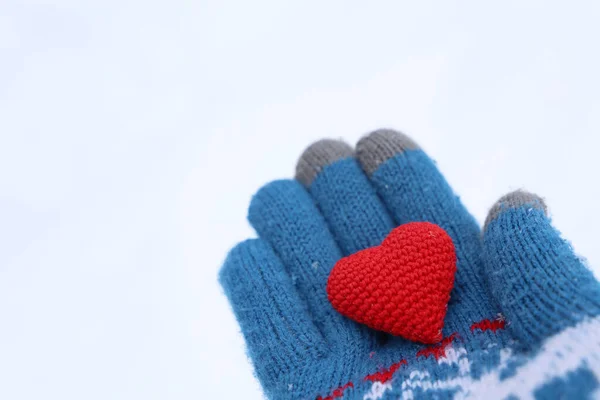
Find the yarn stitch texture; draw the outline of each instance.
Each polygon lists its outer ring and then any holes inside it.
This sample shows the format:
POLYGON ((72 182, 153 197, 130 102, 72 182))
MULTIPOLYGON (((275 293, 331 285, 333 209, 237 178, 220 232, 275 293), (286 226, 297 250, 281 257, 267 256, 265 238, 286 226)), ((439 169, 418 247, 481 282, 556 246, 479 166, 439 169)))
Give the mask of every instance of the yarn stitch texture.
POLYGON ((520 190, 502 197, 491 209, 482 231, 430 159, 409 137, 391 130, 378 130, 362 138, 354 149, 338 140, 322 140, 310 146, 299 159, 295 179, 274 181, 261 188, 251 201, 247 217, 259 236, 236 245, 229 253, 220 272, 220 281, 239 322, 255 371, 267 397, 273 399, 559 399, 581 399, 598 397, 600 369, 600 286, 594 276, 550 222, 544 202, 537 196, 520 190), (429 222, 439 226, 451 237, 456 253, 456 272, 439 344, 421 344, 371 329, 337 312, 329 301, 326 290, 328 275, 341 258, 380 244, 394 228, 412 222, 429 222))
POLYGON ((351 319, 375 329, 411 340, 426 343, 436 343, 442 340, 442 329, 456 269, 456 257, 451 238, 437 225, 426 222, 413 222, 396 227, 386 238, 381 245, 362 250, 338 261, 330 273, 327 285, 328 297, 334 308, 351 319))

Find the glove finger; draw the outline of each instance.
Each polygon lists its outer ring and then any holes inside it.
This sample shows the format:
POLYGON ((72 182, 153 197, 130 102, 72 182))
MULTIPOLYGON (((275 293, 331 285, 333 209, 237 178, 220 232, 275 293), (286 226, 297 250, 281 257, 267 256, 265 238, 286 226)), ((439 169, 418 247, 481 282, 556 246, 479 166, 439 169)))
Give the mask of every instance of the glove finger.
MULTIPOLYGON (((328 226, 344 256, 380 244, 394 227, 394 222, 355 158, 353 148, 341 140, 323 139, 312 144, 303 153, 299 159, 296 168, 296 179, 305 186, 327 222, 328 226)), ((387 343, 392 337, 381 332, 372 332, 373 338, 381 344, 387 343)))
POLYGON ((484 229, 485 268, 492 293, 510 324, 510 329, 525 347, 531 348, 547 337, 577 323, 585 317, 600 315, 600 286, 591 272, 574 253, 571 247, 551 224, 546 212, 546 206, 542 199, 536 195, 521 191, 516 191, 501 198, 490 210, 484 229))
POLYGON ((252 239, 240 243, 230 251, 220 272, 219 280, 231 304, 245 338, 250 356, 253 361, 259 378, 267 390, 273 390, 272 385, 291 372, 297 369, 308 359, 316 359, 324 355, 327 350, 326 343, 311 318, 281 262, 268 244, 260 239, 252 239))
POLYGON ((356 148, 357 156, 363 169, 398 225, 414 221, 425 221, 434 223, 446 230, 453 240, 457 257, 457 270, 454 287, 446 321, 454 328, 459 329, 474 322, 495 315, 495 309, 491 306, 482 271, 480 230, 477 223, 461 203, 433 162, 420 148, 417 144, 404 134, 390 130, 378 130, 367 135, 359 141, 356 148))
POLYGON ((305 150, 298 161, 296 169, 296 179, 302 183, 307 189, 323 215, 332 233, 344 255, 348 255, 363 249, 380 244, 387 235, 394 227, 393 221, 355 158, 353 149, 343 141, 337 140, 325 139, 314 143, 305 150))
POLYGON ((253 198, 249 208, 248 219, 261 238, 270 244, 285 266, 302 298, 304 298, 317 325, 332 346, 348 347, 349 341, 353 347, 363 343, 367 332, 352 321, 345 318, 335 311, 328 300, 326 292, 326 284, 330 270, 341 257, 341 253, 322 216, 308 193, 297 180, 281 180, 272 182, 261 188, 253 198))

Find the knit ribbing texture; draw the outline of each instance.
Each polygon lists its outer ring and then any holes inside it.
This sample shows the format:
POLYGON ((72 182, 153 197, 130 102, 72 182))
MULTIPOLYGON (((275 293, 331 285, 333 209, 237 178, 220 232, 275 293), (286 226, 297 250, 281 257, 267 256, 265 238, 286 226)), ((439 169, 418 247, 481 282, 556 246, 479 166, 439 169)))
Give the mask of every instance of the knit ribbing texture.
MULTIPOLYGON (((593 275, 551 223, 544 201, 531 193, 517 191, 504 196, 491 208, 483 232, 429 157, 411 138, 388 128, 369 133, 358 142, 355 150, 342 141, 329 139, 316 142, 305 151, 298 162, 296 179, 284 179, 268 183, 253 196, 247 216, 259 237, 241 242, 230 251, 220 272, 220 281, 240 326, 256 374, 268 398, 273 399, 472 399, 584 399, 594 396, 600 388, 600 286, 593 275), (423 309, 420 299, 409 297, 415 293, 425 299, 429 294, 419 288, 447 284, 448 276, 432 267, 432 255, 426 252, 410 262, 415 274, 408 279, 385 270, 379 259, 346 261, 351 273, 330 303, 327 291, 328 279, 336 263, 379 246, 393 230, 426 222, 444 231, 454 248, 456 270, 439 341, 433 344, 423 344, 381 331, 397 333, 386 317, 423 309), (332 302, 342 311, 352 309, 366 318, 360 324, 337 311, 332 302), (372 314, 371 305, 384 312, 372 314)), ((414 320, 427 322, 413 329, 421 334, 436 323, 423 314, 414 320)), ((392 247, 399 253, 414 254, 404 240, 392 247)))

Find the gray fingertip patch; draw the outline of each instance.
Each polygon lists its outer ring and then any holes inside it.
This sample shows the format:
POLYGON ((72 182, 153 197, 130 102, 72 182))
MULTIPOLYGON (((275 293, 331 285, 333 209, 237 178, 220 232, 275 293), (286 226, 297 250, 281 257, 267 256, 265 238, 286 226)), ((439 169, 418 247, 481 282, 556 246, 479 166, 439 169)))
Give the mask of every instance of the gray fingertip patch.
POLYGON ((419 146, 408 136, 400 132, 389 129, 380 129, 368 134, 359 140, 356 147, 357 156, 365 172, 369 175, 376 171, 380 165, 396 155, 405 151, 419 149, 419 146))
POLYGON ((517 208, 526 205, 536 209, 542 210, 547 216, 547 207, 543 199, 539 196, 535 194, 520 189, 507 194, 500 198, 492 207, 489 212, 484 225, 484 232, 491 221, 497 218, 502 212, 509 208, 517 208))
POLYGON ((341 159, 351 157, 355 154, 351 146, 341 140, 327 139, 322 139, 312 144, 303 152, 296 165, 296 179, 302 183, 306 187, 310 186, 313 181, 323 168, 341 159))

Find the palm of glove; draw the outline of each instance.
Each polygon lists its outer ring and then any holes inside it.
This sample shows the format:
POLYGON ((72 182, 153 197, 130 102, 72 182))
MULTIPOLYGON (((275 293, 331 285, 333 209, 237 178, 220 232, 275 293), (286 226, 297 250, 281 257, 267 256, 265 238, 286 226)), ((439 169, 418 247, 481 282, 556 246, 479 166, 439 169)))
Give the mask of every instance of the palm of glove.
POLYGON ((231 251, 221 271, 221 281, 242 328, 256 372, 268 396, 277 399, 352 398, 441 398, 495 393, 499 397, 567 393, 586 394, 595 388, 600 370, 600 362, 597 358, 599 323, 594 317, 600 314, 600 286, 550 224, 542 199, 524 192, 514 192, 499 200, 490 212, 483 234, 427 155, 407 137, 395 131, 382 130, 371 133, 358 143, 356 151, 340 141, 324 140, 309 146, 298 162, 296 180, 279 180, 266 185, 255 195, 249 209, 249 220, 261 238, 242 242, 231 251), (329 271, 340 258, 380 243, 395 226, 414 221, 430 221, 444 228, 454 242, 457 258, 457 271, 440 344, 427 346, 379 333, 343 317, 330 306, 325 289, 329 271), (564 352, 575 354, 565 366, 564 352), (548 372, 536 374, 540 364, 548 372), (575 387, 585 392, 567 392, 575 387))

